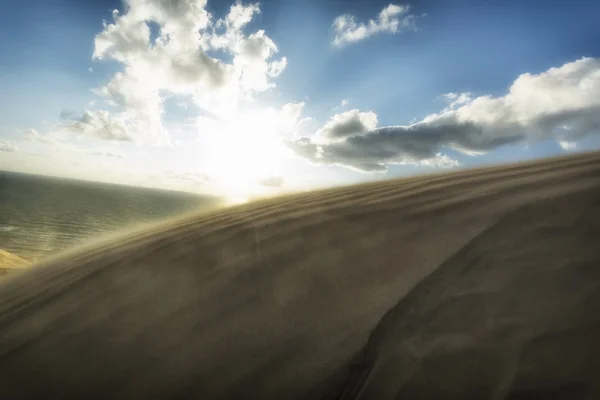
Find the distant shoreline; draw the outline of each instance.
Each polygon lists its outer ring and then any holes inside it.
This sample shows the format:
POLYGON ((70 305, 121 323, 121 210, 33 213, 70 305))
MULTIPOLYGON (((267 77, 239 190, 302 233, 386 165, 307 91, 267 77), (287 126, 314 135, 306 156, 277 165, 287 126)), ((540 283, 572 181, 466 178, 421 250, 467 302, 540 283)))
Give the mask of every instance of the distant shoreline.
POLYGON ((198 197, 224 202, 225 201, 222 197, 213 195, 195 192, 163 188, 159 188, 150 186, 134 185, 112 182, 92 180, 43 174, 37 174, 11 170, 0 170, 0 181, 3 174, 10 174, 35 179, 53 180, 62 181, 68 183, 80 183, 98 186, 111 186, 129 188, 152 191, 155 192, 167 192, 179 195, 198 197))

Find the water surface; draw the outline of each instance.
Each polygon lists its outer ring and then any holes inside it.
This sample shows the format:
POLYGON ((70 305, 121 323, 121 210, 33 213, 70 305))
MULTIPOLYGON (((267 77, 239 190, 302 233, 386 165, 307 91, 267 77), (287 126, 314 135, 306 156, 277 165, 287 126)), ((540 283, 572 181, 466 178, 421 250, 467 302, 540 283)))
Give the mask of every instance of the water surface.
POLYGON ((151 222, 189 212, 211 208, 219 205, 221 200, 215 197, 203 196, 187 193, 58 178, 0 171, 0 248, 30 260, 35 261, 77 245, 87 240, 118 231, 139 223, 151 222))

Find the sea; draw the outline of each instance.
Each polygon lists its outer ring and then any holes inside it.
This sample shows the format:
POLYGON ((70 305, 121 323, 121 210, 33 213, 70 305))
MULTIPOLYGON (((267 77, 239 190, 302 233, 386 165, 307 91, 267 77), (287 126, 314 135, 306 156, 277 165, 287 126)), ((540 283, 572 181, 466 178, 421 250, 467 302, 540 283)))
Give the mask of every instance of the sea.
POLYGON ((224 202, 220 198, 180 192, 59 178, 4 171, 0 171, 0 249, 7 251, 34 262, 74 247, 86 241, 123 230, 137 224, 152 222, 196 211, 199 212, 221 206, 224 202))

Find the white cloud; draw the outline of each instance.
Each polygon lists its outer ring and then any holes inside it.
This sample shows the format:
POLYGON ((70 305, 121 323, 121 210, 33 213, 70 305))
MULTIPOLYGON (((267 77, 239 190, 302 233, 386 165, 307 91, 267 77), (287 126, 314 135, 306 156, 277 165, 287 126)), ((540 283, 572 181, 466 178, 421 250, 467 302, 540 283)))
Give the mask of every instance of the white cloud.
POLYGON ((277 121, 277 128, 282 134, 291 133, 295 133, 295 131, 300 125, 302 120, 300 118, 305 106, 305 102, 300 102, 298 103, 288 103, 282 106, 275 118, 277 121))
MULTIPOLYGON (((83 115, 79 118, 70 122, 59 125, 58 129, 92 138, 104 140, 125 141, 132 141, 134 134, 131 127, 132 123, 127 121, 125 115, 114 115, 104 110, 98 110, 94 111, 85 111, 83 115)), ((134 128, 139 128, 136 123, 134 128)))
POLYGON ((39 139, 40 138, 40 134, 38 133, 36 129, 29 129, 24 132, 25 139, 26 138, 29 140, 35 141, 39 139))
POLYGON ((470 102, 473 98, 473 94, 469 92, 465 92, 457 93, 450 92, 442 95, 442 98, 448 103, 448 107, 444 110, 452 110, 470 102))
POLYGON ((275 86, 270 79, 278 76, 285 68, 287 64, 287 60, 285 57, 280 60, 273 63, 268 61, 271 56, 279 51, 274 42, 266 35, 264 30, 260 30, 241 42, 239 51, 234 60, 234 64, 241 72, 239 79, 239 83, 242 89, 250 94, 253 91, 263 91, 275 86))
POLYGON ((409 13, 410 6, 406 5, 400 5, 390 4, 381 10, 376 20, 371 19, 368 23, 357 23, 356 18, 352 15, 346 14, 336 17, 332 25, 334 36, 332 44, 336 46, 341 46, 352 43, 358 42, 376 34, 386 32, 395 34, 405 30, 416 28, 416 15, 409 13))
POLYGON ((248 34, 243 31, 260 10, 258 4, 233 4, 224 18, 216 19, 206 10, 206 0, 124 0, 125 12, 113 11, 112 22, 104 22, 102 31, 95 36, 93 60, 114 60, 122 65, 122 70, 114 75, 107 84, 95 90, 111 106, 118 108, 114 111, 98 110, 85 112, 82 118, 60 124, 54 129, 82 134, 104 140, 123 140, 168 145, 172 142, 163 121, 165 97, 173 94, 185 96, 210 114, 223 117, 234 115, 240 102, 251 101, 254 94, 273 88, 276 84, 272 81, 283 72, 287 64, 286 57, 274 58, 280 49, 263 29, 248 34))
POLYGON ((344 107, 348 105, 349 103, 349 101, 345 99, 344 98, 341 102, 341 107, 344 107))
MULTIPOLYGON (((430 115, 418 122, 409 125, 381 127, 362 132, 358 129, 350 135, 340 135, 344 139, 327 143, 319 142, 320 132, 312 138, 301 138, 287 143, 297 154, 317 163, 336 164, 363 171, 385 171, 388 164, 410 163, 449 166, 454 164, 441 154, 442 148, 451 148, 469 155, 483 154, 500 146, 525 142, 533 142, 554 138, 564 143, 575 141, 583 136, 600 132, 600 59, 584 58, 538 74, 523 74, 516 79, 504 97, 462 95, 454 94, 445 96, 452 104, 439 113, 430 115)), ((343 126, 345 112, 334 117, 321 129, 331 132, 331 121, 342 121, 333 127, 343 126)))
POLYGON ((56 143, 56 140, 52 138, 48 137, 44 135, 40 135, 38 131, 34 129, 29 129, 24 132, 24 136, 27 140, 49 144, 53 144, 56 143))
POLYGON ((95 156, 111 158, 115 158, 120 159, 124 157, 120 154, 115 153, 108 151, 96 151, 89 154, 95 156))
POLYGON ((17 147, 8 142, 0 140, 0 151, 7 152, 15 152, 18 150, 17 147))
POLYGON ((576 142, 566 141, 559 140, 558 143, 563 150, 568 151, 574 150, 578 147, 577 146, 576 142))

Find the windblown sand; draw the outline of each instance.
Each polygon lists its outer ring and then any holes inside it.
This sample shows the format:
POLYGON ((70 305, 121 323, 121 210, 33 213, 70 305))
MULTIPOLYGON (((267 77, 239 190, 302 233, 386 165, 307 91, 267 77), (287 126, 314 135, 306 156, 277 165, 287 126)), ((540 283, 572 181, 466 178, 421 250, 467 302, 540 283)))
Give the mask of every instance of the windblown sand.
POLYGON ((0 249, 0 278, 7 274, 17 272, 22 270, 27 267, 31 264, 29 261, 7 251, 0 249))
POLYGON ((0 397, 4 399, 51 398, 346 399, 600 399, 600 152, 534 162, 356 186, 263 201, 171 222, 150 230, 61 256, 0 282, 0 397))

